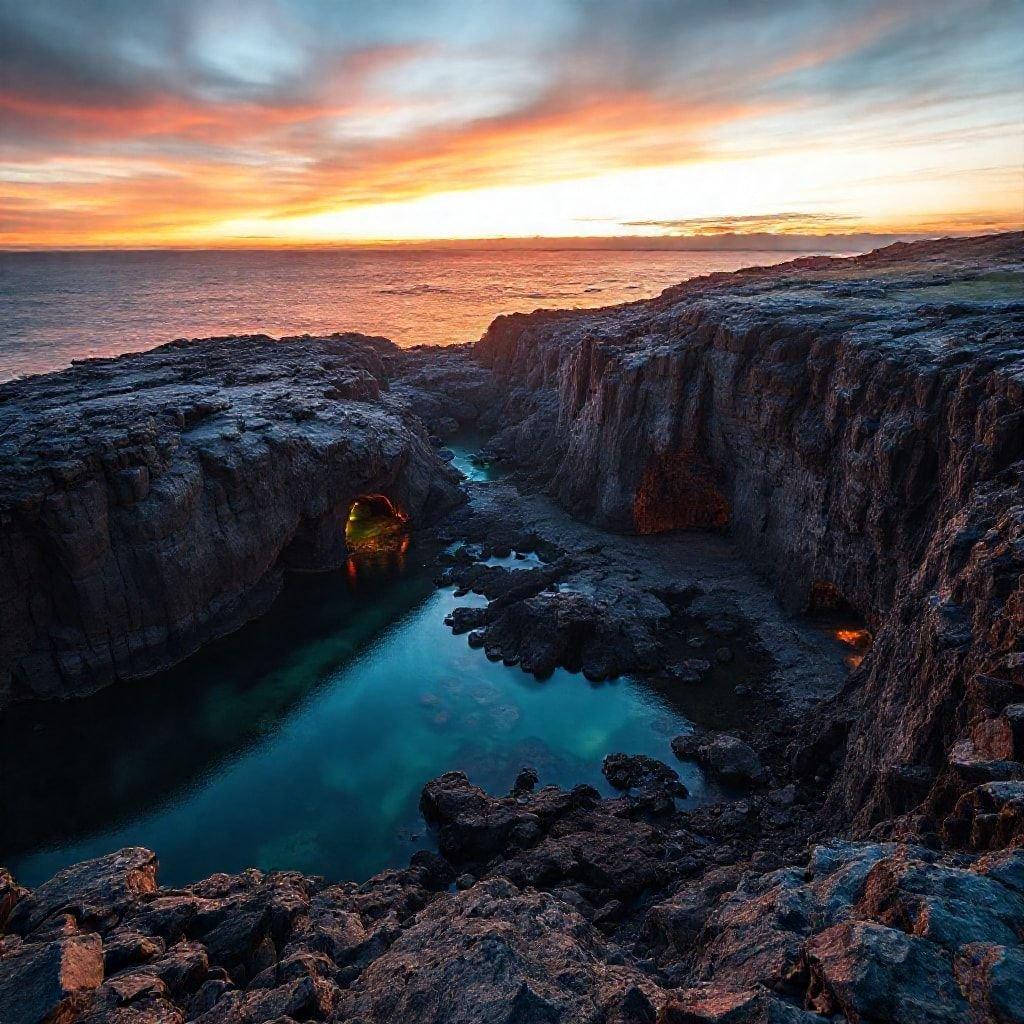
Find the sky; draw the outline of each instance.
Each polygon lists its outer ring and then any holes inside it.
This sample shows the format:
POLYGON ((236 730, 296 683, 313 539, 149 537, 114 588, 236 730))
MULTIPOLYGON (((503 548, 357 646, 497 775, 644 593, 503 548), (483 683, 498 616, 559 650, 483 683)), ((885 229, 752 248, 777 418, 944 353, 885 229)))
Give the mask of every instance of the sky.
POLYGON ((0 0, 0 247, 17 248, 345 244, 503 238, 647 239, 652 245, 735 247, 751 237, 779 247, 825 237, 973 233, 1024 227, 1024 0, 330 0, 0 0))

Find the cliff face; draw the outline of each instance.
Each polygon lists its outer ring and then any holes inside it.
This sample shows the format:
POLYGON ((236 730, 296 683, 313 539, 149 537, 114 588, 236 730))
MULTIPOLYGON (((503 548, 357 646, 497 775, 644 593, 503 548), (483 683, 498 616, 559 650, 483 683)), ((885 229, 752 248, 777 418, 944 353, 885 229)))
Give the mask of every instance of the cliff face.
POLYGON ((917 798, 946 767, 948 749, 978 710, 963 703, 973 676, 984 671, 1020 684, 1020 530, 1024 449, 1024 235, 894 246, 855 260, 803 259, 781 268, 714 275, 669 290, 653 301, 589 312, 542 312, 498 318, 475 349, 475 357, 512 388, 497 443, 574 513, 616 528, 649 533, 675 528, 728 528, 754 562, 774 578, 785 602, 796 611, 818 603, 848 603, 877 630, 876 650, 852 680, 829 738, 834 745, 854 722, 835 799, 864 825, 916 803, 885 780, 916 778, 917 798))
POLYGON ((90 690, 114 680, 144 676, 183 658, 207 641, 262 611, 277 592, 284 568, 321 569, 345 561, 345 524, 352 501, 364 494, 382 494, 418 523, 460 501, 455 474, 438 459, 419 423, 388 395, 384 358, 396 351, 389 342, 348 335, 281 341, 255 337, 175 343, 144 354, 78 364, 69 370, 0 386, 0 701, 27 696, 57 696, 90 690))

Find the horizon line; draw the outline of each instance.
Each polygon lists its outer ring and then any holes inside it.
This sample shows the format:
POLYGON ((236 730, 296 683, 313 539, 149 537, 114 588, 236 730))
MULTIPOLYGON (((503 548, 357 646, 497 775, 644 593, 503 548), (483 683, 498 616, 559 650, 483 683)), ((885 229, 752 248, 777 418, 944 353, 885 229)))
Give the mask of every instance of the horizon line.
POLYGON ((191 243, 117 244, 93 244, 55 246, 25 244, 0 246, 0 254, 44 254, 120 252, 343 251, 359 250, 470 251, 642 251, 665 252, 848 252, 861 249, 865 244, 878 247, 896 242, 948 238, 975 237, 1017 232, 1020 228, 981 231, 895 232, 856 232, 815 235, 760 233, 724 233, 713 236, 644 236, 640 235, 592 236, 499 236, 484 238, 350 240, 283 243, 264 236, 239 239, 236 243, 221 241, 207 245, 191 243))

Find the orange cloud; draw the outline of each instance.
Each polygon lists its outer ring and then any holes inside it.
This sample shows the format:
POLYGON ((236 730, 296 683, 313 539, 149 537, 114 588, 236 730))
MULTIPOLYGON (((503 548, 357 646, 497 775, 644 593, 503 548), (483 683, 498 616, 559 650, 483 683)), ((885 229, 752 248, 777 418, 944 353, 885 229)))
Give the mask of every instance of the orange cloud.
MULTIPOLYGON (((143 158, 96 162, 108 170, 80 183, 48 181, 45 163, 31 162, 22 167, 22 180, 4 187, 0 203, 9 206, 0 223, 0 244, 16 244, 30 229, 33 242, 42 245, 184 242, 211 223, 243 216, 290 217, 374 202, 409 199, 434 193, 503 185, 555 181, 617 168, 652 166, 689 161, 703 154, 702 135, 709 128, 764 112, 769 108, 724 104, 693 105, 634 91, 566 100, 550 98, 526 112, 382 142, 343 145, 324 141, 324 124, 345 117, 353 108, 288 107, 256 110, 246 105, 213 111, 163 99, 142 110, 93 110, 78 122, 79 137, 101 136, 140 140, 157 134, 233 146, 262 141, 252 162, 143 158)), ((47 106, 47 117, 78 117, 75 107, 47 106)))

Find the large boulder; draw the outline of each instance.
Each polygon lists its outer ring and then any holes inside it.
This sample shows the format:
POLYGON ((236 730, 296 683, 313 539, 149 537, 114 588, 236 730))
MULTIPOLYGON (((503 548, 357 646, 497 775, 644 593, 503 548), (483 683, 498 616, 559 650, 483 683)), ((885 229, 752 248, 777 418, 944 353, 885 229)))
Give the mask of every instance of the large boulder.
POLYGON ((504 879, 479 882, 467 891, 436 901, 339 997, 339 1020, 360 1020, 370 1024, 389 1024, 396 1021, 443 1021, 447 1024, 524 1024, 529 1021, 557 1024, 586 1024, 613 1019, 624 1024, 651 1024, 661 1000, 660 989, 636 970, 609 965, 601 936, 571 907, 548 894, 520 890, 504 879))

